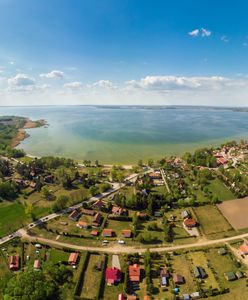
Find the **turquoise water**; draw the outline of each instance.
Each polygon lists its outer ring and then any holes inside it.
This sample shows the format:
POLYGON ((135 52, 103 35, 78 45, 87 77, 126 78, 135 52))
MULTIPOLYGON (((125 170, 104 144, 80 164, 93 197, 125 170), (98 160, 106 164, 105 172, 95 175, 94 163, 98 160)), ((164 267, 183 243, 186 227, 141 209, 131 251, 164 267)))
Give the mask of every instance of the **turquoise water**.
POLYGON ((226 109, 192 108, 178 107, 174 109, 150 107, 106 107, 84 106, 51 106, 47 107, 0 107, 0 115, 16 115, 29 117, 33 119, 46 119, 49 124, 48 128, 40 128, 27 130, 30 135, 28 139, 24 140, 19 147, 23 148, 27 153, 38 156, 45 155, 54 155, 70 157, 81 160, 85 159, 98 160, 105 163, 132 163, 138 160, 151 158, 158 159, 166 155, 178 154, 207 145, 217 145, 227 140, 244 138, 248 138, 248 114, 244 112, 238 112, 226 109))

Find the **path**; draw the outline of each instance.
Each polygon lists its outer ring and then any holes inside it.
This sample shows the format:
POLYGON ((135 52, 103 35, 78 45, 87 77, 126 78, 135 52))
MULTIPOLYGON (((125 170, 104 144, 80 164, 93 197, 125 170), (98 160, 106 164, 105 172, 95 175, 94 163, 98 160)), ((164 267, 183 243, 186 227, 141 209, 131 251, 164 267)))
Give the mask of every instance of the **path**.
POLYGON ((165 171, 162 169, 160 169, 161 174, 166 187, 166 188, 169 194, 170 192, 171 194, 171 192, 166 179, 165 176, 165 171))
MULTIPOLYGON (((243 234, 231 237, 213 240, 201 240, 197 242, 182 245, 164 246, 158 246, 154 247, 142 246, 141 247, 135 246, 130 246, 115 244, 117 245, 111 245, 107 248, 106 246, 102 247, 84 246, 67 243, 57 241, 39 237, 37 236, 31 236, 24 231, 22 231, 21 234, 22 238, 30 242, 34 242, 57 247, 73 249, 79 251, 94 251, 108 253, 116 254, 127 253, 137 253, 135 252, 144 253, 149 248, 150 252, 163 252, 167 251, 167 252, 186 249, 193 248, 200 248, 220 244, 227 243, 231 241, 239 239, 248 238, 248 233, 243 234)), ((83 244, 83 239, 82 242, 83 244)))

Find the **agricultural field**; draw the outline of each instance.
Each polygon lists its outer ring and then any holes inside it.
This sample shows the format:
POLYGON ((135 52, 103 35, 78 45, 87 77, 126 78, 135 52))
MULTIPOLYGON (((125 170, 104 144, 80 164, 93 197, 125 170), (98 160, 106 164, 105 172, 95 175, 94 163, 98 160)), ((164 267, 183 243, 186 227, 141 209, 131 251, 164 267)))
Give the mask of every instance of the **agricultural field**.
POLYGON ((200 228, 205 235, 210 235, 223 232, 231 231, 232 227, 231 226, 223 216, 216 206, 210 205, 205 205, 207 206, 202 206, 194 208, 193 210, 200 225, 200 228))
POLYGON ((233 228, 238 229, 248 228, 248 217, 247 219, 248 211, 248 197, 241 199, 237 199, 229 201, 227 201, 218 205, 218 207, 222 213, 228 221, 233 227, 233 228))

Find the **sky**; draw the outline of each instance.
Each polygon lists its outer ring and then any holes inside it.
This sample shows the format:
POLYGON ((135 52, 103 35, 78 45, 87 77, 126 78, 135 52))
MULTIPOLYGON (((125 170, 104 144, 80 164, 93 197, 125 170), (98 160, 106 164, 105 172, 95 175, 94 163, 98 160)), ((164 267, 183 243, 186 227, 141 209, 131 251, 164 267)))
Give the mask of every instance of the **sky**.
POLYGON ((0 105, 35 105, 112 104, 159 105, 205 105, 228 106, 248 106, 248 1, 242 0, 115 0, 0 0, 0 105))

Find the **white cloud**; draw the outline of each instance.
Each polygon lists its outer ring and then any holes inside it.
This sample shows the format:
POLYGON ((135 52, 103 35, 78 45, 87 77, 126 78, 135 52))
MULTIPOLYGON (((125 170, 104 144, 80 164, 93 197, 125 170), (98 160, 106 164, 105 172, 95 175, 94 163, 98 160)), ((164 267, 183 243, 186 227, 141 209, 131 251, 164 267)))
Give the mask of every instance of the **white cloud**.
POLYGON ((83 85, 81 82, 75 81, 76 82, 72 82, 64 84, 64 87, 70 89, 75 90, 80 89, 84 86, 83 85))
POLYGON ((225 35, 222 35, 224 36, 221 36, 220 40, 221 38, 221 41, 228 43, 226 42, 229 42, 229 38, 225 35))
POLYGON ((95 87, 109 89, 115 89, 118 87, 114 85, 114 83, 109 80, 100 80, 96 82, 87 86, 90 88, 94 88, 95 87))
POLYGON ((217 89, 223 86, 229 79, 222 77, 218 76, 206 77, 194 77, 172 76, 147 76, 139 80, 132 80, 127 82, 128 87, 138 88, 146 90, 168 91, 171 90, 186 90, 213 89, 217 89))
POLYGON ((35 84, 35 80, 27 75, 25 74, 17 74, 16 76, 8 79, 8 84, 11 86, 31 86, 35 84))
POLYGON ((187 33, 189 34, 189 35, 193 37, 197 37, 201 35, 203 37, 208 37, 212 34, 211 31, 208 30, 204 28, 199 29, 197 28, 187 33))
POLYGON ((211 31, 208 30, 204 28, 201 28, 201 35, 204 37, 209 37, 211 35, 211 31))
POLYGON ((11 65, 14 65, 16 63, 13 61, 9 61, 10 66, 11 65))
POLYGON ((188 32, 189 35, 194 37, 198 36, 200 31, 198 30, 200 29, 196 29, 190 32, 188 32))
POLYGON ((64 76, 64 72, 58 70, 54 70, 48 73, 40 74, 40 77, 43 78, 50 79, 63 78, 64 76))

